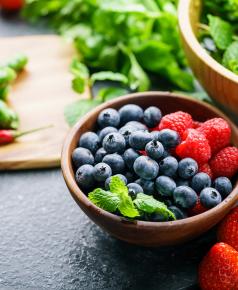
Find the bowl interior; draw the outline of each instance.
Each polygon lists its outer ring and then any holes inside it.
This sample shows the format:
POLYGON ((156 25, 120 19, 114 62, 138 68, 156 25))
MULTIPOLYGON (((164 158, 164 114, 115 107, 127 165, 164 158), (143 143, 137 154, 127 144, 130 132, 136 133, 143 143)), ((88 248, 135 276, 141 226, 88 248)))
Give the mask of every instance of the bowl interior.
MULTIPOLYGON (((80 190, 75 181, 71 158, 72 151, 77 147, 77 143, 80 137, 84 132, 95 129, 95 125, 99 112, 108 107, 112 107, 117 109, 126 104, 132 103, 137 104, 144 108, 153 105, 159 107, 162 111, 163 114, 165 114, 181 110, 189 113, 193 116, 194 120, 201 121, 205 121, 210 118, 217 117, 222 117, 228 121, 232 129, 232 143, 237 146, 238 144, 238 132, 235 126, 225 115, 215 108, 209 105, 187 97, 165 92, 148 92, 146 93, 134 94, 119 98, 116 99, 103 104, 95 109, 80 120, 73 128, 66 139, 63 150, 62 157, 62 168, 65 180, 74 198, 83 210, 96 211, 102 216, 113 220, 117 222, 121 222, 122 218, 98 208, 90 202, 84 193, 80 190)), ((238 199, 237 190, 238 192, 238 186, 237 184, 232 193, 220 204, 216 207, 200 215, 181 220, 170 222, 156 222, 158 223, 139 221, 135 224, 143 226, 148 225, 154 227, 159 224, 162 228, 171 225, 177 226, 183 223, 183 225, 202 218, 205 219, 210 217, 215 213, 222 215, 223 211, 231 207, 238 199)))

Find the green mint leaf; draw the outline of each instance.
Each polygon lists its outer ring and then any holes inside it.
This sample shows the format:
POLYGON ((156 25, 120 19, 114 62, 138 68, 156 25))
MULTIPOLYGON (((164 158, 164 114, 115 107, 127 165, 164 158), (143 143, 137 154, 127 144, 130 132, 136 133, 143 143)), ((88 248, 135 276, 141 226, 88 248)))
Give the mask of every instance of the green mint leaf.
POLYGON ((74 78, 72 81, 72 87, 75 92, 79 93, 83 93, 85 90, 86 84, 86 80, 84 78, 76 77, 78 78, 74 78))
POLYGON ((85 89, 85 88, 88 84, 89 74, 88 68, 76 58, 74 58, 71 63, 70 68, 71 73, 74 75, 74 79, 72 81, 72 87, 75 92, 79 93, 83 93, 85 89))
POLYGON ((140 216, 140 215, 137 209, 136 209, 130 196, 127 196, 129 197, 123 199, 118 206, 118 208, 121 214, 126 217, 133 218, 140 216))
POLYGON ((166 216, 164 217, 170 218, 174 220, 176 219, 173 213, 169 210, 165 204, 155 199, 151 196, 141 193, 139 193, 134 201, 134 203, 139 210, 143 212, 151 214, 154 213, 161 213, 159 214, 166 216))
POLYGON ((95 100, 87 99, 81 99, 83 100, 79 100, 65 107, 64 114, 66 120, 69 125, 69 126, 73 126, 78 120, 92 109, 94 108, 101 103, 101 101, 96 99, 95 100))
POLYGON ((223 65, 235 73, 238 74, 237 70, 238 58, 238 41, 235 41, 227 48, 223 56, 222 63, 223 65))
POLYGON ((92 74, 90 80, 92 86, 96 81, 103 81, 107 80, 112 81, 119 82, 123 84, 127 84, 128 82, 128 78, 124 75, 120 73, 116 73, 109 71, 103 71, 99 72, 92 74))
POLYGON ((128 90, 124 89, 125 88, 108 87, 107 88, 103 88, 99 90, 98 94, 98 98, 102 100, 103 102, 109 100, 114 99, 114 98, 128 94, 128 90))
POLYGON ((128 189, 123 180, 117 176, 112 176, 111 179, 109 186, 111 192, 116 193, 121 196, 125 196, 128 195, 128 189))
POLYGON ((89 193, 88 197, 90 201, 91 201, 97 206, 109 212, 115 212, 118 207, 120 203, 120 197, 115 193, 111 193, 113 192, 106 191, 100 188, 98 188, 93 191, 89 193))
POLYGON ((232 27, 229 23, 216 16, 208 15, 209 25, 210 29, 210 33, 216 45, 219 49, 224 50, 231 44, 232 40, 232 36, 233 32, 232 27))
POLYGON ((133 218, 140 215, 138 211, 135 207, 133 203, 131 198, 128 193, 128 189, 124 182, 117 176, 112 176, 111 180, 109 185, 110 191, 116 194, 120 197, 120 202, 118 206, 118 208, 120 212, 122 215, 131 218, 133 218))

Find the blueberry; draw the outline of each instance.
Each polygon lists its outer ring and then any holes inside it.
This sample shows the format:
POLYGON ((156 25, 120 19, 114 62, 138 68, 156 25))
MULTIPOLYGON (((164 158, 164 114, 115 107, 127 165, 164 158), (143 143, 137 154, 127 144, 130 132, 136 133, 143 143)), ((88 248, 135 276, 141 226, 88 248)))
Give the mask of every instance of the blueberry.
POLYGON ((150 141, 150 142, 146 144, 145 150, 148 156, 155 160, 159 160, 163 155, 164 153, 164 149, 163 145, 159 141, 154 140, 150 141))
POLYGON ((211 185, 211 178, 206 173, 200 172, 193 176, 191 183, 191 187, 199 194, 204 188, 212 186, 211 185))
POLYGON ((158 163, 149 157, 145 156, 139 156, 135 161, 133 167, 136 174, 142 178, 147 180, 151 180, 157 177, 159 171, 159 167, 158 163))
POLYGON ((163 222, 168 221, 168 219, 165 215, 158 213, 152 213, 150 216, 150 220, 154 222, 163 222))
POLYGON ((151 135, 153 139, 153 140, 160 141, 160 131, 153 131, 149 133, 151 134, 151 135))
POLYGON ((220 203, 221 203, 222 199, 221 195, 220 194, 216 189, 211 187, 206 187, 208 188, 203 189, 200 194, 200 201, 203 206, 207 208, 212 208, 216 206, 220 203))
POLYGON ((153 195, 155 192, 155 185, 154 181, 148 180, 146 180, 141 178, 135 181, 135 182, 140 185, 142 186, 140 187, 142 187, 145 194, 149 195, 153 195))
POLYGON ((160 131, 160 140, 164 147, 170 149, 168 148, 173 148, 177 146, 180 142, 180 138, 177 132, 173 130, 169 129, 164 129, 160 131))
POLYGON ((164 153, 162 157, 163 158, 165 158, 171 156, 170 152, 164 148, 164 153))
POLYGON ((125 162, 129 169, 132 169, 135 161, 140 155, 134 150, 134 149, 130 148, 126 150, 123 155, 123 158, 125 162))
POLYGON ((187 218, 187 216, 186 212, 179 208, 175 206, 171 206, 167 208, 169 209, 169 210, 173 212, 177 220, 183 219, 187 218))
POLYGON ((150 133, 145 131, 134 131, 136 132, 132 132, 129 138, 129 144, 133 149, 138 150, 144 150, 147 143, 150 143, 148 142, 152 141, 152 137, 150 133))
POLYGON ((98 117, 98 124, 100 128, 103 128, 108 126, 117 127, 120 123, 120 116, 118 112, 116 110, 111 108, 107 108, 100 112, 99 116, 98 117))
POLYGON ((162 115, 161 110, 154 106, 150 106, 152 107, 148 107, 144 112, 144 123, 150 128, 152 128, 156 126, 160 121, 162 117, 162 115))
POLYGON ((101 162, 104 157, 107 153, 103 147, 99 148, 95 154, 95 158, 94 156, 95 160, 95 163, 97 163, 101 162))
POLYGON ((93 132, 87 132, 83 134, 82 135, 79 141, 79 147, 81 147, 85 148, 89 150, 93 153, 94 153, 98 150, 100 142, 99 143, 99 138, 97 134, 93 132))
POLYGON ((110 166, 113 174, 123 173, 125 170, 125 163, 121 155, 120 155, 116 153, 112 154, 109 154, 104 157, 102 161, 110 166))
POLYGON ((215 179, 214 184, 215 189, 221 194, 223 198, 227 197, 232 191, 232 184, 230 180, 226 177, 217 177, 219 178, 215 179))
POLYGON ((107 134, 117 132, 118 130, 114 127, 106 127, 104 128, 100 131, 98 135, 99 137, 100 142, 102 142, 104 138, 107 134))
POLYGON ((119 113, 121 121, 121 125, 123 125, 128 122, 131 121, 141 121, 143 117, 143 112, 142 108, 137 105, 133 104, 129 104, 120 108, 119 113))
POLYGON ((110 153, 114 153, 123 151, 125 149, 126 145, 126 143, 124 138, 120 133, 114 132, 116 133, 111 133, 107 135, 104 137, 102 145, 106 152, 110 153))
POLYGON ((126 179, 127 177, 128 183, 130 183, 134 182, 137 177, 136 176, 133 172, 127 171, 125 174, 126 179))
POLYGON ((88 164, 93 165, 94 163, 94 158, 92 154, 88 149, 80 147, 79 147, 75 149, 72 154, 72 160, 75 167, 75 168, 79 168, 81 166, 85 164, 88 164))
POLYGON ((93 173, 95 180, 97 180, 99 182, 104 182, 106 179, 112 175, 112 171, 109 165, 105 163, 99 163, 94 166, 94 173, 93 173))
POLYGON ((133 131, 134 132, 138 130, 134 127, 129 125, 126 125, 124 126, 119 129, 119 133, 122 134, 126 142, 126 146, 128 147, 129 145, 129 138, 133 131))
POLYGON ((160 176, 156 179, 155 183, 157 191, 157 192, 163 196, 172 196, 174 189, 175 191, 176 185, 176 184, 173 179, 167 176, 160 176))
POLYGON ((180 178, 176 178, 176 181, 175 179, 177 187, 182 186, 190 186, 190 184, 189 180, 187 180, 180 178))
POLYGON ((185 158, 181 160, 178 165, 178 173, 180 177, 184 179, 188 179, 192 177, 197 173, 198 169, 198 165, 196 161, 194 159, 190 158, 185 158))
POLYGON ((191 188, 187 186, 180 186, 176 188, 173 193, 173 197, 176 204, 177 205, 187 209, 190 208, 194 207, 198 199, 196 192, 191 188))
POLYGON ((141 131, 146 131, 147 129, 147 127, 143 124, 141 122, 135 121, 131 121, 127 123, 126 122, 125 126, 130 126, 134 127, 137 131, 143 130, 141 131))
POLYGON ((138 193, 142 193, 144 192, 142 187, 139 184, 135 183, 131 183, 127 185, 129 193, 129 195, 133 198, 131 199, 135 199, 138 193))
POLYGON ((163 198, 161 201, 168 207, 173 205, 173 201, 169 198, 163 198))
MULTIPOLYGON (((120 178, 125 184, 126 186, 127 182, 127 179, 124 175, 120 174, 115 174, 117 175, 112 175, 115 176, 116 176, 120 178)), ((108 190, 110 189, 109 186, 112 176, 108 177, 105 182, 105 189, 108 190)))
POLYGON ((88 189, 93 187, 94 185, 95 180, 94 179, 94 168, 92 165, 86 164, 78 168, 77 172, 76 170, 75 178, 78 185, 83 188, 88 189))
POLYGON ((170 156, 165 158, 159 163, 160 169, 160 174, 163 175, 171 177, 174 177, 176 174, 178 167, 178 162, 175 157, 170 156))

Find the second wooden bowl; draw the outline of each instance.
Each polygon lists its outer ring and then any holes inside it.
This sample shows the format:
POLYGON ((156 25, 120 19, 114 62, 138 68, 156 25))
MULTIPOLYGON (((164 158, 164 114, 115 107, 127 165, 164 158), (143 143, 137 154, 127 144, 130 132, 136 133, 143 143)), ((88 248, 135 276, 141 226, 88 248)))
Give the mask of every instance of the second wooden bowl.
POLYGON ((71 154, 76 147, 79 139, 82 134, 87 131, 94 130, 97 118, 100 112, 104 109, 110 107, 118 109, 124 105, 130 103, 137 104, 145 108, 152 105, 159 107, 162 111, 165 114, 181 110, 188 112, 192 115, 195 120, 202 121, 215 117, 221 117, 227 120, 231 126, 233 134, 232 139, 233 144, 238 145, 238 132, 234 124, 225 116, 221 112, 207 104, 185 97, 174 94, 163 92, 146 92, 148 93, 133 94, 110 101, 96 108, 80 120, 71 130, 65 141, 62 154, 61 165, 65 181, 73 197, 80 207, 88 216, 93 221, 108 233, 117 238, 130 243, 146 246, 151 246, 172 245, 187 241, 192 239, 207 231, 221 220, 225 216, 238 200, 238 183, 235 187, 231 194, 220 204, 216 207, 202 214, 182 220, 167 222, 157 222, 131 221, 105 211, 94 205, 80 189, 75 181, 71 158, 71 154))
POLYGON ((180 0, 179 3, 178 15, 179 21, 179 25, 185 52, 191 67, 196 77, 211 97, 224 106, 228 108, 236 114, 238 114, 238 76, 224 67, 211 57, 207 52, 200 44, 196 37, 198 30, 198 25, 200 18, 202 7, 202 0, 180 0))

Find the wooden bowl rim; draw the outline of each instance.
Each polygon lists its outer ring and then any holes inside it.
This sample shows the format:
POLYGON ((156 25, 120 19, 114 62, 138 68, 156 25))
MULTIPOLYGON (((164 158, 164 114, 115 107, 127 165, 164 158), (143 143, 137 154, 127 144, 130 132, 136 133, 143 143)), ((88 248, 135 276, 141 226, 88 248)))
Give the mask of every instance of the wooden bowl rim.
POLYGON ((229 122, 234 134, 238 136, 238 130, 234 123, 218 109, 206 103, 190 98, 190 97, 179 94, 167 92, 144 92, 142 93, 135 93, 126 95, 104 103, 98 106, 79 120, 71 129, 66 138, 62 150, 61 165, 63 176, 73 198, 80 204, 87 208, 96 212, 97 214, 109 219, 116 223, 124 223, 125 226, 136 227, 160 228, 175 227, 191 224, 193 222, 197 222, 200 220, 205 220, 217 213, 217 214, 223 212, 223 207, 229 207, 235 204, 238 200, 238 181, 233 190, 226 199, 225 199, 217 206, 201 214, 180 220, 161 222, 140 221, 138 220, 131 221, 126 218, 118 216, 112 213, 106 211, 94 205, 80 189, 75 181, 73 169, 70 162, 67 161, 72 159, 70 150, 71 144, 80 127, 89 119, 96 114, 98 115, 101 110, 121 102, 122 100, 126 100, 130 103, 133 103, 134 98, 143 98, 148 96, 157 97, 167 97, 180 98, 194 103, 194 105, 199 104, 205 107, 221 117, 229 121, 229 122), (125 223, 126 220, 129 223, 125 223))
POLYGON ((202 47, 194 33, 191 24, 189 15, 190 13, 190 9, 192 2, 192 1, 196 1, 198 0, 181 0, 179 1, 178 10, 178 21, 180 29, 180 33, 181 33, 186 42, 186 43, 197 57, 203 61, 210 69, 215 71, 224 77, 229 79, 238 84, 238 76, 234 73, 222 65, 209 55, 206 50, 202 47))

